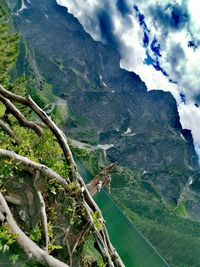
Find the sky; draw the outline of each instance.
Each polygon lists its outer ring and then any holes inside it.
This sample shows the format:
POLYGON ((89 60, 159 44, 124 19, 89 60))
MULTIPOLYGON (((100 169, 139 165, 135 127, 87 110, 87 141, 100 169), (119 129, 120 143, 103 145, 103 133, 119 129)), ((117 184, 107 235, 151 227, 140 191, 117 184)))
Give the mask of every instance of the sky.
POLYGON ((56 0, 58 4, 67 7, 69 12, 79 19, 80 22, 88 33, 97 41, 101 41, 105 44, 113 45, 119 52, 121 56, 120 64, 122 68, 136 72, 146 84, 149 90, 158 89, 169 91, 173 94, 177 102, 180 117, 183 128, 191 129, 193 136, 196 150, 200 159, 200 63, 200 18, 199 14, 200 6, 200 2, 196 0, 164 0, 160 1, 156 0, 73 0, 56 0))

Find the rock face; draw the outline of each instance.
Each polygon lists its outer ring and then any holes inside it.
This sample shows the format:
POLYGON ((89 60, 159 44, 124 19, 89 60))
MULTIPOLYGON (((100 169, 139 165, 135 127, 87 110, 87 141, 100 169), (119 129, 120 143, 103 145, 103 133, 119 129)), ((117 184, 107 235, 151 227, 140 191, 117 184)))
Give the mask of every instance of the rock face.
MULTIPOLYGON (((18 29, 31 53, 27 54, 28 59, 35 73, 35 80, 41 84, 45 81, 53 86, 53 93, 66 101, 69 109, 69 115, 65 125, 65 130, 69 131, 71 135, 79 140, 93 144, 106 144, 110 145, 106 152, 109 159, 114 162, 118 162, 122 166, 132 169, 136 169, 145 174, 146 179, 151 180, 160 191, 165 199, 171 202, 176 203, 189 177, 199 170, 197 156, 195 152, 190 131, 182 129, 180 122, 175 99, 170 93, 161 91, 148 91, 144 83, 135 73, 121 69, 119 65, 120 57, 113 48, 94 41, 84 30, 76 18, 69 14, 65 8, 56 5, 56 1, 51 0, 24 1, 27 8, 21 11, 15 18, 18 29)), ((40 90, 43 90, 42 84, 40 90)))

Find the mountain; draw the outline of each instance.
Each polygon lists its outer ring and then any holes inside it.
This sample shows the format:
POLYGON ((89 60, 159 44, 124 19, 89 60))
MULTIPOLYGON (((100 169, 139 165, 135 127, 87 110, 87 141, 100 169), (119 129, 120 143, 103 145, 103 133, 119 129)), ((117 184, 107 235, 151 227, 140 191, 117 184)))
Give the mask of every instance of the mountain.
MULTIPOLYGON (((56 5, 55 1, 34 1, 15 18, 19 32, 28 45, 34 58, 30 63, 38 72, 38 80, 41 79, 41 92, 44 81, 51 84, 53 93, 67 102, 69 115, 66 125, 66 129, 79 140, 95 144, 114 144, 111 148, 107 150, 107 155, 111 160, 120 162, 120 166, 135 168, 151 174, 163 171, 167 168, 179 168, 184 173, 199 170, 197 155, 194 150, 191 132, 182 130, 177 109, 176 102, 171 94, 163 91, 148 91, 145 85, 135 73, 120 69, 118 53, 111 47, 106 46, 94 41, 84 30, 77 20, 62 7, 56 5)), ((155 182, 167 200, 177 202, 182 190, 188 179, 188 175, 177 177, 170 175, 164 177, 156 175, 155 182)))
POLYGON ((200 227, 198 223, 191 221, 191 219, 200 220, 198 188, 199 170, 198 160, 194 147, 191 132, 186 129, 182 129, 177 109, 176 101, 170 93, 162 91, 149 91, 138 75, 120 68, 120 56, 114 48, 94 41, 81 25, 75 17, 68 13, 66 8, 58 6, 54 0, 21 1, 26 5, 17 9, 15 1, 8 0, 13 12, 13 16, 17 30, 21 36, 20 54, 17 64, 17 69, 11 75, 23 75, 29 79, 29 93, 46 108, 49 102, 54 113, 52 116, 61 123, 63 130, 70 134, 70 137, 91 145, 102 147, 109 161, 118 163, 118 167, 113 175, 114 179, 111 185, 111 193, 114 199, 122 209, 134 222, 138 227, 172 266, 199 266, 200 260, 198 246, 200 242, 200 227), (183 250, 188 252, 187 260, 182 258, 183 250), (187 247, 190 239, 191 248, 187 247))
MULTIPOLYGON (((95 185, 86 186, 75 164, 66 136, 44 111, 36 104, 28 94, 26 86, 27 79, 18 76, 11 80, 10 73, 15 70, 16 60, 19 54, 19 37, 15 30, 10 12, 5 1, 0 1, 0 32, 1 36, 0 43, 1 50, 0 59, 0 266, 18 266, 23 267, 38 266, 61 267, 94 266, 125 267, 110 241, 101 211, 91 197, 97 192, 95 185)), ((109 172, 115 165, 111 164, 94 178, 95 182, 100 181, 105 186, 109 172)), ((166 266, 161 259, 154 252, 154 257, 161 262, 162 266, 166 266)))

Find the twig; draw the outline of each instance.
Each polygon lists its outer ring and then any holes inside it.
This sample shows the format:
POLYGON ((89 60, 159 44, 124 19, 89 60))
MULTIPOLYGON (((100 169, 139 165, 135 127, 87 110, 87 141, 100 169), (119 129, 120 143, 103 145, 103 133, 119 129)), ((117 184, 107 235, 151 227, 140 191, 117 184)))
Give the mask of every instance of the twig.
POLYGON ((45 239, 45 248, 47 251, 48 252, 49 237, 48 234, 48 225, 46 211, 45 206, 45 202, 41 192, 39 191, 37 191, 38 197, 40 201, 40 210, 41 216, 42 228, 44 233, 45 239))
POLYGON ((76 241, 73 246, 72 251, 71 249, 72 256, 76 250, 77 247, 81 245, 79 244, 83 243, 81 242, 84 241, 84 238, 89 231, 90 230, 90 226, 91 226, 90 222, 87 222, 85 226, 84 227, 84 228, 80 233, 76 241))
POLYGON ((8 125, 0 119, 0 127, 11 137, 15 139, 16 143, 16 144, 20 144, 21 142, 20 141, 13 131, 9 126, 10 125, 8 125))

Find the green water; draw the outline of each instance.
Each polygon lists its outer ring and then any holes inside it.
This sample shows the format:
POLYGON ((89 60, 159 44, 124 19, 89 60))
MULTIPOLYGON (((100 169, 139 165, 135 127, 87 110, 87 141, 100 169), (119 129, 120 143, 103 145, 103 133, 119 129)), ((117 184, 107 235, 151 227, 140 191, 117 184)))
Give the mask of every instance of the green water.
MULTIPOLYGON (((109 195, 104 191, 96 194, 94 198, 101 210, 103 214, 109 234, 112 243, 117 250, 126 267, 170 267, 153 248, 149 243, 137 229, 134 225, 123 213, 113 201, 109 195)), ((78 162, 78 167, 81 174, 87 182, 91 177, 91 176, 80 162, 78 162)))

